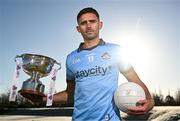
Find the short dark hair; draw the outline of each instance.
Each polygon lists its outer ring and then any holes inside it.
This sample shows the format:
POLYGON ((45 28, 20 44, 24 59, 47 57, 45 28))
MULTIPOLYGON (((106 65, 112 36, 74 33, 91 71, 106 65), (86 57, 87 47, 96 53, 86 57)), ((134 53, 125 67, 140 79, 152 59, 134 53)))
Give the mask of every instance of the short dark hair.
POLYGON ((98 19, 100 19, 99 14, 95 9, 91 7, 88 7, 83 9, 78 13, 77 18, 77 22, 79 22, 79 18, 84 14, 88 13, 92 13, 96 15, 98 19))

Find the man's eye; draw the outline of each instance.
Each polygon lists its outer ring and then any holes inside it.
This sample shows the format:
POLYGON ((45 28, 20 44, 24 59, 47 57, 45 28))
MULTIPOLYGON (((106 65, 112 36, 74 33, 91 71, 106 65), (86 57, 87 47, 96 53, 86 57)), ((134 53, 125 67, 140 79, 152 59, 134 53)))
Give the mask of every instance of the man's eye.
POLYGON ((84 25, 88 22, 85 21, 83 22, 81 22, 80 25, 84 25))
POLYGON ((95 23, 97 21, 95 20, 90 20, 91 23, 95 23))

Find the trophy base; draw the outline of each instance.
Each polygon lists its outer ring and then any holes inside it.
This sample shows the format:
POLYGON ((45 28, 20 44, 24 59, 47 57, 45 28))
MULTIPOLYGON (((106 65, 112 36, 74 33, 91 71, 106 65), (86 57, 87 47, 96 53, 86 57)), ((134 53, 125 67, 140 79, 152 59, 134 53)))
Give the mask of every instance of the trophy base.
POLYGON ((37 101, 42 101, 43 97, 47 96, 45 94, 38 91, 30 90, 26 89, 22 89, 18 91, 22 96, 28 99, 32 100, 36 102, 37 101))

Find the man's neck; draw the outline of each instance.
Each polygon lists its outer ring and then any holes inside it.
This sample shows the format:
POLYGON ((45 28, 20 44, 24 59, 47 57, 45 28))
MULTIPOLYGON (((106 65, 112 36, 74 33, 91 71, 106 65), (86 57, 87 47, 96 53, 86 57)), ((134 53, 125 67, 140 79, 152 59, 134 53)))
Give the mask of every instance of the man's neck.
POLYGON ((84 43, 83 47, 86 48, 91 48, 97 45, 99 45, 97 44, 101 41, 100 40, 98 37, 97 39, 91 40, 85 40, 84 43))

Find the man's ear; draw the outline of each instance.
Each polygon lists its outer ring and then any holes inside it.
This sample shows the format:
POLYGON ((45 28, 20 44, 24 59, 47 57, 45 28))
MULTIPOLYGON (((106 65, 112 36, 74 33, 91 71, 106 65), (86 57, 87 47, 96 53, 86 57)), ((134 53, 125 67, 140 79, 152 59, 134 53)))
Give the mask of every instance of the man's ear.
POLYGON ((103 22, 101 20, 99 23, 99 28, 100 30, 103 26, 103 22))
POLYGON ((79 26, 76 26, 77 31, 80 33, 80 31, 79 26))

